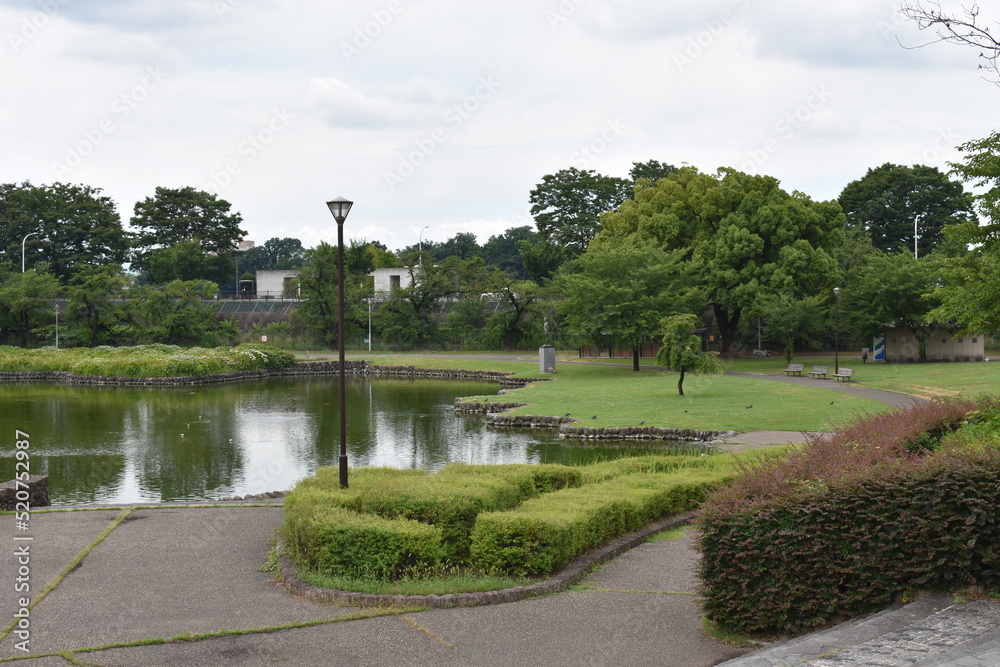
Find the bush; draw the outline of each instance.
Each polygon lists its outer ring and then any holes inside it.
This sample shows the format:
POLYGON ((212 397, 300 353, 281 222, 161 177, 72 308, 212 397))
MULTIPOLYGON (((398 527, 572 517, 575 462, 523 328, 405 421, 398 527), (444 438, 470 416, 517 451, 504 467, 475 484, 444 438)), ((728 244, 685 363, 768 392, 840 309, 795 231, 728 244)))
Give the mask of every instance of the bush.
POLYGON ((821 439, 783 463, 758 466, 705 502, 699 524, 702 556, 699 573, 706 616, 725 628, 742 633, 789 633, 824 624, 834 617, 867 614, 887 607, 898 594, 915 589, 953 591, 973 583, 994 587, 1000 580, 1000 526, 995 510, 1000 497, 1000 431, 993 431, 992 440, 965 447, 962 430, 947 436, 952 429, 990 423, 996 409, 984 404, 975 414, 989 417, 967 424, 963 417, 968 411, 968 402, 937 404, 859 420, 831 437, 821 439), (947 434, 941 440, 921 438, 918 431, 947 434), (930 446, 912 447, 914 441, 930 446))
POLYGON ((614 538, 635 530, 667 515, 692 508, 704 497, 707 490, 724 480, 723 474, 704 471, 691 471, 685 473, 623 475, 610 480, 555 492, 525 502, 514 511, 484 513, 479 516, 472 534, 471 557, 473 564, 487 572, 521 576, 547 573, 564 566, 573 558, 614 538))

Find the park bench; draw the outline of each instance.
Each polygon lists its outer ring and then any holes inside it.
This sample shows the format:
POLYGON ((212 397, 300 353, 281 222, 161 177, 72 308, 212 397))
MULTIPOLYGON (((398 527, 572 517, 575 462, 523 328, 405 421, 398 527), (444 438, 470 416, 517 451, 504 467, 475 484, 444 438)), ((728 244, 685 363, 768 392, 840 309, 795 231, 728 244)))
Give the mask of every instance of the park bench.
POLYGON ((808 373, 811 376, 817 378, 821 377, 825 378, 829 372, 829 366, 814 365, 813 370, 808 373))
POLYGON ((835 378, 839 381, 850 381, 854 373, 853 369, 847 368, 840 368, 838 373, 835 373, 831 376, 835 378))
POLYGON ((799 375, 803 372, 804 368, 803 364, 789 364, 787 368, 783 369, 783 372, 787 375, 799 375))

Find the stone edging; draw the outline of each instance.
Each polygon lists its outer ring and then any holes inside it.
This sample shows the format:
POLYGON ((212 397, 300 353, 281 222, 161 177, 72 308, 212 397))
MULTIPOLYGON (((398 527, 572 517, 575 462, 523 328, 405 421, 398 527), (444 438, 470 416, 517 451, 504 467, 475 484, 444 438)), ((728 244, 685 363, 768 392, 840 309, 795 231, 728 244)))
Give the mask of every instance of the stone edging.
MULTIPOLYGON (((518 587, 486 592, 439 595, 401 595, 373 594, 327 589, 311 585, 298 578, 295 566, 287 557, 281 557, 278 564, 283 586, 292 594, 320 603, 341 603, 353 606, 375 606, 448 608, 507 603, 558 592, 580 581, 594 565, 611 559, 645 542, 649 536, 667 529, 688 525, 695 519, 695 513, 685 513, 657 522, 630 535, 616 540, 585 554, 544 581, 518 587)), ((284 545, 280 541, 279 550, 284 545)))
MULTIPOLYGON (((0 382, 55 382, 73 385, 120 386, 173 386, 223 383, 277 377, 289 377, 336 374, 339 369, 339 361, 324 362, 298 362, 292 368, 238 371, 200 376, 161 377, 155 378, 90 376, 76 375, 66 371, 0 371, 0 382)), ((494 382, 505 388, 522 387, 533 382, 546 380, 550 378, 523 378, 513 377, 514 373, 494 371, 473 371, 457 369, 427 369, 410 366, 392 366, 372 365, 366 360, 346 360, 344 374, 377 377, 409 377, 494 382)))
POLYGON ((483 414, 488 425, 495 427, 528 428, 557 428, 561 438, 598 439, 627 439, 664 440, 713 443, 735 434, 735 431, 724 431, 645 426, 631 427, 596 427, 572 426, 581 420, 566 416, 510 415, 503 412, 530 405, 526 403, 514 402, 482 402, 456 398, 454 402, 454 410, 458 413, 474 413, 483 414))

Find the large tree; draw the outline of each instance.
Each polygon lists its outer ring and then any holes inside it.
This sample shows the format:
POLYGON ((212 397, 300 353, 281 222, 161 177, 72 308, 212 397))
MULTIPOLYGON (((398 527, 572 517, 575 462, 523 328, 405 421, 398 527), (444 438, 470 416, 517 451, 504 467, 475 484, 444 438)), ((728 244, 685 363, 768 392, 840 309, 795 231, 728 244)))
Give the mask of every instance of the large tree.
POLYGON ((844 217, 837 202, 815 202, 802 193, 786 193, 773 177, 750 175, 722 167, 715 175, 703 174, 693 167, 684 167, 650 187, 635 189, 635 199, 624 202, 618 211, 602 215, 602 236, 635 236, 653 241, 666 250, 689 249, 687 264, 695 271, 711 305, 720 334, 723 355, 736 354, 735 339, 742 315, 764 295, 806 288, 815 293, 828 289, 838 273, 832 251, 844 242, 844 217))
POLYGON ((530 245, 537 242, 538 236, 530 226, 525 225, 508 229, 499 235, 491 236, 482 247, 482 256, 487 264, 503 272, 511 274, 522 281, 528 279, 529 275, 522 257, 519 244, 523 241, 530 245))
POLYGON ((935 167, 922 165, 904 166, 887 163, 869 170, 864 177, 848 184, 837 198, 845 214, 847 227, 865 230, 870 236, 874 247, 885 252, 914 251, 914 233, 917 233, 917 255, 924 255, 935 249, 942 240, 942 230, 946 225, 962 224, 974 219, 972 198, 964 189, 960 182, 953 181, 935 167))
POLYGON ((25 272, 14 272, 7 274, 0 286, 0 328, 16 334, 19 347, 27 347, 30 334, 33 330, 43 326, 54 313, 54 301, 59 289, 59 281, 51 274, 29 270, 25 272))
POLYGON ((120 266, 88 267, 78 272, 73 278, 68 289, 69 303, 67 311, 67 321, 70 337, 79 343, 92 347, 116 342, 115 337, 116 331, 123 324, 122 295, 128 282, 120 266))
POLYGON ((147 270, 150 253, 156 249, 171 247, 183 241, 198 238, 205 251, 220 255, 234 253, 239 242, 247 232, 239 227, 243 217, 237 212, 230 212, 231 204, 213 194, 190 187, 171 189, 157 186, 154 196, 136 203, 130 223, 135 235, 133 265, 142 270, 147 270))
POLYGON ((59 183, 37 186, 25 183, 0 184, 0 249, 7 258, 21 260, 23 247, 26 267, 44 265, 61 281, 65 282, 77 271, 86 266, 120 265, 126 258, 129 242, 114 203, 109 197, 101 195, 101 190, 90 186, 59 183))
POLYGON ((633 371, 639 371, 639 353, 641 345, 655 337, 662 317, 673 314, 696 311, 701 305, 697 294, 692 292, 683 249, 667 251, 654 242, 633 237, 604 237, 593 242, 584 254, 562 266, 551 284, 559 295, 558 308, 563 317, 564 328, 584 340, 595 341, 604 338, 614 344, 630 347, 633 351, 633 371))
POLYGON ((571 257, 582 253, 599 230, 601 213, 615 209, 631 194, 632 184, 629 180, 601 175, 592 170, 581 170, 571 167, 543 177, 541 182, 529 194, 530 210, 535 219, 540 236, 545 240, 562 247, 571 257))
MULTIPOLYGON (((301 319, 310 330, 333 350, 338 346, 339 299, 338 252, 337 247, 324 242, 306 252, 304 263, 297 278, 300 293, 305 302, 296 312, 296 317, 301 319)), ((350 247, 345 248, 344 260, 345 268, 345 339, 355 336, 361 331, 361 322, 367 318, 367 299, 372 296, 372 285, 364 278, 371 269, 371 256, 367 251, 368 243, 351 241, 350 247)))
POLYGON ((131 290, 130 299, 123 304, 122 318, 127 324, 121 327, 121 336, 132 343, 160 343, 180 345, 198 345, 211 347, 234 343, 238 330, 231 320, 222 320, 217 316, 213 300, 217 292, 217 285, 207 281, 182 281, 176 280, 164 285, 144 285, 131 290))
POLYGON ((655 184, 660 178, 664 178, 677 171, 677 167, 673 165, 667 164, 654 159, 651 159, 643 163, 637 162, 633 163, 633 166, 629 173, 630 178, 634 183, 642 179, 648 179, 651 184, 655 184))
POLYGON ((233 253, 214 254, 207 251, 199 238, 194 238, 180 241, 169 247, 155 249, 149 252, 145 264, 150 282, 163 284, 174 281, 208 280, 217 284, 229 283, 235 279, 235 258, 233 253))

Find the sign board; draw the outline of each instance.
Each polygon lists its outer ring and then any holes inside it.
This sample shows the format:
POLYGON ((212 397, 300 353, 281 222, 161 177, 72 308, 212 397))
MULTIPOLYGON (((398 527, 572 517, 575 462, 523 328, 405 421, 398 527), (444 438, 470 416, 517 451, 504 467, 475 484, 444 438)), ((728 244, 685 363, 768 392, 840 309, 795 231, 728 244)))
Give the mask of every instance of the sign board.
POLYGON ((885 335, 874 336, 873 343, 873 351, 872 360, 884 362, 885 360, 885 335))

